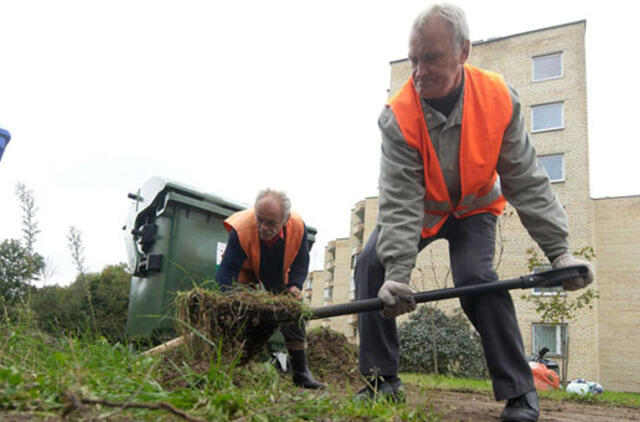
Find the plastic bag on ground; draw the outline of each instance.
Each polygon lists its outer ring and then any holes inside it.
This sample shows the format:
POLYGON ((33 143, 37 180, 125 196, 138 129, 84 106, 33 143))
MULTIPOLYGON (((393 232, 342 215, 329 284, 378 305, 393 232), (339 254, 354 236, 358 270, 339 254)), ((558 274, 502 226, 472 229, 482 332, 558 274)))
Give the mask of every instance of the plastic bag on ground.
POLYGON ((599 394, 604 391, 603 387, 597 382, 587 381, 583 379, 577 379, 571 381, 566 388, 566 392, 572 394, 576 394, 582 396, 594 394, 599 394))
POLYGON ((529 362, 529 367, 530 365, 532 371, 534 382, 535 387, 537 391, 551 390, 559 388, 559 376, 555 371, 548 368, 543 363, 537 362, 529 362))

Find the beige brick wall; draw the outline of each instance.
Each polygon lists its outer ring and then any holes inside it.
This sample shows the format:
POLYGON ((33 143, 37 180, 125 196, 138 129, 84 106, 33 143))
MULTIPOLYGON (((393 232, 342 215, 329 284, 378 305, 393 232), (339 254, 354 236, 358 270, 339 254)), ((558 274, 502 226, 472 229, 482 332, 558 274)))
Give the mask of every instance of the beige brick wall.
POLYGON ((640 335, 638 329, 640 318, 640 196, 603 199, 595 200, 596 230, 597 243, 599 291, 600 295, 598 317, 600 336, 599 358, 601 369, 601 385, 612 390, 640 392, 640 335))

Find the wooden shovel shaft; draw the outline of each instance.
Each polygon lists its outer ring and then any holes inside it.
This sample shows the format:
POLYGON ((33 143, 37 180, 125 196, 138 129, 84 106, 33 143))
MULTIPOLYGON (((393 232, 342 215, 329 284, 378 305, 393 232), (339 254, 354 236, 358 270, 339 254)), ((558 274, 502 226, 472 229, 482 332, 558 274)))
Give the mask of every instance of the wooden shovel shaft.
MULTIPOLYGON (((416 303, 421 303, 472 295, 479 295, 504 290, 519 289, 528 289, 536 287, 555 287, 561 285, 562 280, 585 276, 588 271, 586 266, 580 265, 526 275, 513 279, 462 287, 441 289, 417 293, 413 295, 416 303)), ((322 307, 313 309, 313 313, 310 319, 317 319, 382 310, 384 305, 381 299, 377 298, 358 300, 347 303, 322 307)))

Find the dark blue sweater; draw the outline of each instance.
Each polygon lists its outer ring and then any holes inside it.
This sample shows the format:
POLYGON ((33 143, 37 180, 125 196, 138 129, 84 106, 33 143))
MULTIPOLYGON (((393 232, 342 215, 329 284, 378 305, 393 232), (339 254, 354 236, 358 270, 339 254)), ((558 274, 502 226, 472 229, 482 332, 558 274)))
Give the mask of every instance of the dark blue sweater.
MULTIPOLYGON (((260 274, 259 278, 267 291, 278 293, 284 288, 283 266, 286 234, 286 227, 284 239, 280 238, 271 246, 260 240, 260 274)), ((231 229, 222 261, 216 275, 216 281, 221 286, 231 286, 233 280, 237 280, 240 271, 247 256, 240 245, 237 233, 234 229, 231 229)), ((308 273, 310 259, 306 225, 299 250, 290 268, 288 287, 295 286, 301 290, 308 273)))

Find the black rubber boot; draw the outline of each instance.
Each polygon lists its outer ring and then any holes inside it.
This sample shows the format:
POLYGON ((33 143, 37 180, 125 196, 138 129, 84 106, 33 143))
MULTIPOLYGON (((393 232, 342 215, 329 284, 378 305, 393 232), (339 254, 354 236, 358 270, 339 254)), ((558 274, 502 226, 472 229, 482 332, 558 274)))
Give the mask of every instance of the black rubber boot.
POLYGON ((504 421, 533 422, 538 421, 539 415, 539 402, 536 390, 532 390, 518 397, 508 399, 500 418, 504 421))
POLYGON ((307 362, 306 350, 299 350, 291 351, 290 349, 289 353, 291 358, 292 378, 294 385, 308 389, 324 389, 327 385, 316 380, 313 376, 308 367, 307 362))

